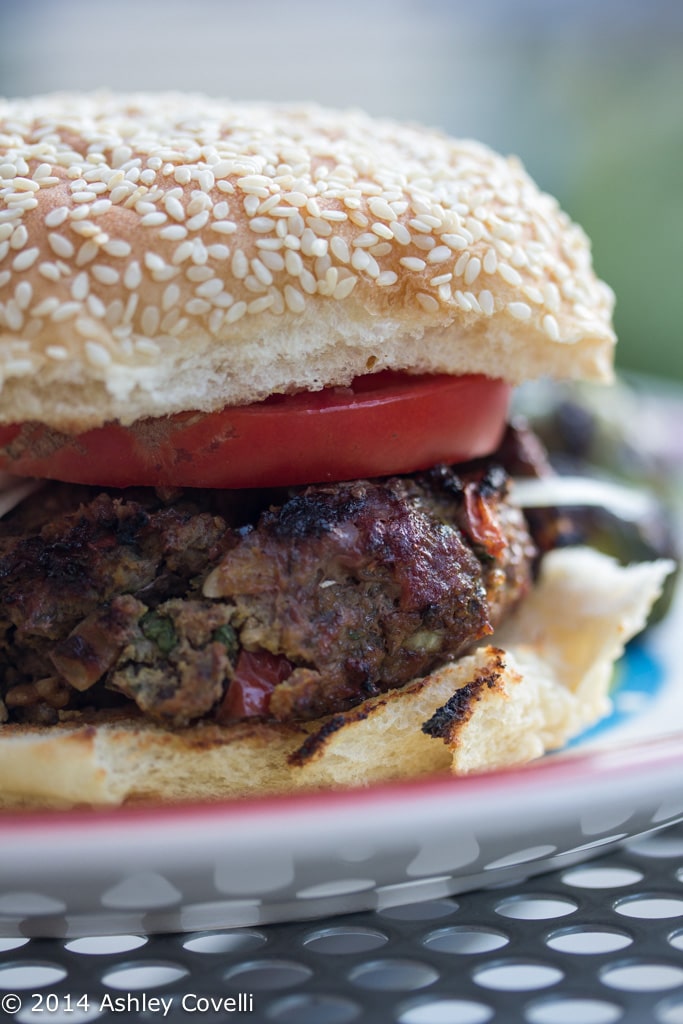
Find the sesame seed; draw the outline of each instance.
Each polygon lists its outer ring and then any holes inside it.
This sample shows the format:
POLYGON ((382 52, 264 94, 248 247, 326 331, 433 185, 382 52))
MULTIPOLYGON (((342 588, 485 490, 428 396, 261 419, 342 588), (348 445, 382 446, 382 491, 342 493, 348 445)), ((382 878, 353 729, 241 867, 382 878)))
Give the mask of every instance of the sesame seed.
POLYGON ((149 304, 143 311, 141 319, 141 328, 144 334, 149 337, 155 335, 158 329, 160 320, 160 313, 158 307, 149 304))
POLYGON ((28 232, 25 225, 21 224, 14 229, 9 240, 9 247, 15 251, 24 248, 28 240, 28 232))
POLYGON ((185 269, 185 277, 192 282, 201 283, 213 278, 214 274, 213 269, 205 264, 194 264, 194 263, 185 269))
POLYGON ((39 247, 33 247, 24 250, 16 255, 13 260, 12 265, 12 270, 19 272, 27 270, 34 264, 40 253, 39 247))
POLYGON ((349 215, 349 220, 356 225, 362 228, 367 227, 369 222, 367 216, 359 210, 353 210, 349 215))
MULTIPOLYGON (((230 256, 230 249, 228 246, 221 244, 212 244, 207 247, 207 253, 213 260, 222 261, 227 260, 230 256)), ((265 260, 265 253, 263 259, 265 260)))
POLYGON ((67 359, 69 355, 68 351, 64 346, 50 345, 45 350, 47 356, 56 361, 62 361, 67 359))
POLYGON ((176 241, 183 240, 187 235, 187 228, 180 224, 174 224, 163 228, 159 233, 159 237, 168 240, 176 241))
POLYGON ((93 341, 86 341, 84 347, 86 357, 89 363, 96 368, 104 368, 109 366, 112 362, 110 354, 104 346, 93 341))
POLYGON ((554 282, 549 282, 544 285, 543 290, 545 305, 554 313, 559 311, 561 304, 560 292, 557 286, 554 282))
POLYGON ((74 254, 74 246, 67 238, 59 234, 53 232, 48 234, 48 243, 53 252, 58 256, 64 259, 70 259, 74 254))
POLYGON ((45 225, 49 228, 59 227, 68 219, 69 213, 69 209, 64 206, 54 208, 45 216, 44 221, 45 225))
POLYGON ((24 280, 19 283, 15 290, 15 301, 20 310, 25 311, 30 304, 33 293, 32 285, 28 281, 24 280))
POLYGON ((427 264, 424 260, 416 257, 402 257, 399 262, 403 266, 407 269, 412 271, 419 272, 425 269, 427 264))
POLYGON ((90 214, 96 217, 110 209, 112 205, 111 200, 103 198, 95 201, 90 207, 90 214))
POLYGON ((452 273, 445 273, 435 277, 430 280, 430 286, 438 288, 444 284, 450 283, 453 277, 452 273))
POLYGON ((157 254, 152 252, 146 252, 144 258, 145 265, 151 272, 163 270, 166 265, 164 260, 157 254))
POLYGON ((456 263, 454 267, 454 272, 456 276, 462 276, 465 272, 470 259, 470 255, 468 252, 464 252, 459 258, 456 263))
POLYGON ((220 294, 223 290, 223 282, 219 279, 215 277, 211 277, 206 280, 195 289, 197 296, 209 300, 220 294))
POLYGON ((177 266, 189 259, 191 259, 195 251, 193 241, 186 240, 181 242, 181 244, 177 246, 172 257, 172 265, 177 266))
POLYGON ((427 259, 428 263, 433 264, 444 262, 452 257, 452 250, 447 246, 437 246, 428 253, 427 259))
POLYGON ((380 259, 392 253, 393 247, 387 242, 381 242, 369 249, 370 254, 376 259, 380 259))
POLYGON ((31 192, 38 191, 40 187, 38 183, 31 179, 19 176, 14 178, 13 187, 20 192, 31 192))
POLYGON ((298 277, 301 273, 303 269, 303 262, 299 253, 292 250, 287 250, 285 256, 285 269, 291 276, 298 277))
POLYGON ((251 193, 244 197, 243 202, 243 207, 248 218, 252 218, 255 216, 259 206, 259 195, 251 193))
POLYGON ((131 324, 137 308, 139 301, 139 294, 136 292, 132 292, 128 297, 125 306, 123 316, 123 322, 127 324, 131 324))
POLYGON ((284 289, 284 298, 288 309, 294 313, 302 313, 305 308, 305 300, 302 294, 290 284, 285 284, 284 289))
POLYGON ((551 314, 546 314, 543 318, 542 325, 544 331, 551 341, 557 342, 560 338, 559 327, 556 318, 551 314))
POLYGON ((63 322, 74 317, 81 311, 82 307, 81 302, 63 302, 51 313, 51 319, 55 322, 63 322))
POLYGON ((117 283, 120 276, 118 272, 111 267, 101 264, 96 264, 91 267, 90 273, 102 284, 107 285, 113 285, 117 283))
POLYGON ((245 279, 249 271, 249 266, 247 258, 242 249, 236 249, 233 255, 231 263, 231 270, 233 275, 238 279, 245 279))
POLYGON ((139 223, 145 227, 150 227, 159 226, 165 223, 168 219, 167 215, 161 211, 157 211, 143 215, 139 223))
POLYGON ((158 357, 161 351, 159 345, 147 338, 138 337, 135 341, 135 347, 136 351, 144 355, 152 357, 158 357))
POLYGON ((376 280, 377 285, 381 287, 390 286, 396 283, 398 276, 394 271, 384 271, 379 273, 376 280))
MULTIPOLYGON (((5 372, 7 376, 26 376, 34 372, 34 367, 33 362, 29 359, 8 359, 4 367, 5 372)), ((10 324, 8 316, 8 325, 13 327, 13 324, 10 324)), ((18 327, 13 329, 18 330, 22 328, 18 327)))
POLYGON ((472 284, 479 275, 481 267, 481 261, 476 257, 472 257, 468 263, 464 275, 465 284, 472 284))
POLYGON ((220 220, 210 225, 210 230, 214 231, 221 234, 230 235, 236 232, 237 226, 233 221, 227 220, 220 220))
POLYGON ((85 300, 88 294, 90 281, 87 272, 81 271, 74 279, 71 288, 71 295, 74 300, 81 302, 85 300))
POLYGON ((306 222, 308 227, 319 237, 328 238, 332 233, 332 227, 328 222, 321 217, 308 217, 306 222))
POLYGON ((247 307, 247 313, 251 315, 257 314, 263 312, 272 306, 274 298, 272 293, 254 300, 249 303, 247 307))
POLYGON ((103 246, 104 251, 113 257, 125 257, 131 254, 132 248, 128 242, 120 239, 109 239, 103 246))
POLYGON ((92 316, 98 319, 103 319, 106 314, 106 307, 100 298, 92 293, 88 295, 86 302, 88 310, 92 316))
POLYGON ((439 302, 434 297, 434 296, 424 292, 416 292, 416 300, 421 307, 425 312, 432 313, 437 312, 439 308, 439 302))
POLYGON ((273 276, 270 271, 260 259, 256 258, 251 260, 251 267, 254 274, 258 279, 262 283, 267 286, 273 283, 273 276))
POLYGON ((195 316, 201 316, 211 311, 211 304, 206 300, 199 298, 194 298, 186 302, 183 308, 189 314, 195 316))
POLYGON ((503 262, 499 262, 497 270, 499 275, 509 284, 515 286, 521 285, 522 279, 518 271, 503 262))
POLYGON ((467 247, 468 243, 467 239, 462 234, 454 233, 446 233, 441 235, 441 239, 451 250, 461 250, 467 247))
POLYGON ((165 207, 167 214, 175 220, 181 222, 185 220, 185 209, 178 199, 172 195, 167 195, 164 202, 165 207))
POLYGON ((310 294, 315 294, 317 287, 317 281, 315 276, 308 269, 304 268, 299 278, 299 282, 304 291, 310 294))
POLYGON ((127 289, 132 290, 136 289, 140 286, 142 279, 142 275, 139 263, 136 261, 132 261, 127 267, 124 273, 123 280, 124 285, 127 289))
POLYGON ((488 316, 493 315, 495 309, 495 305, 493 295, 490 290, 485 289, 479 292, 478 301, 481 309, 484 314, 488 316))
POLYGON ((162 296, 162 309, 165 313, 179 302, 181 292, 177 284, 173 283, 166 286, 162 296))
POLYGON ((396 219, 395 214, 388 202, 384 199, 380 197, 371 197, 368 202, 368 207, 373 215, 377 219, 391 222, 396 219))
POLYGON ((429 251, 435 247, 436 243, 434 238, 430 235, 413 235, 412 240, 413 244, 419 249, 423 251, 429 251))
POLYGON ((59 281, 61 276, 59 269, 56 264, 52 262, 45 261, 39 264, 38 271, 41 275, 48 280, 55 282, 59 281))
POLYGON ((523 288, 523 292, 530 301, 541 306, 544 302, 543 292, 536 285, 528 285, 523 288))
POLYGON ((201 230, 208 222, 209 218, 209 211, 204 210, 196 214, 186 221, 186 226, 188 230, 193 231, 201 230))
POLYGON ((351 264, 357 271, 364 271, 369 265, 371 259, 370 254, 364 249, 358 248, 352 253, 351 264))
POLYGON ((473 312, 481 313, 482 311, 477 298, 474 293, 468 290, 464 293, 467 300, 469 302, 470 308, 473 312))
POLYGON ((496 272, 498 262, 496 250, 489 247, 484 257, 483 264, 483 268, 486 273, 490 275, 496 272))
POLYGON ((531 308, 528 304, 521 302, 515 302, 517 301, 508 303, 507 308, 511 315, 515 318, 521 320, 526 320, 530 318, 532 314, 531 308))
POLYGON ((212 305, 215 307, 219 307, 223 309, 227 308, 233 304, 234 300, 234 295, 225 291, 223 291, 212 298, 212 305))
POLYGON ((393 236, 400 245, 406 245, 410 244, 412 237, 410 233, 404 224, 398 221, 393 221, 390 226, 393 236))
POLYGON ((349 248, 345 240, 340 236, 334 236, 330 241, 330 250, 336 259, 343 263, 348 263, 350 259, 350 255, 349 248))
POLYGON ((37 318, 51 316, 54 311, 59 307, 59 301, 55 296, 50 296, 42 301, 32 310, 31 315, 37 318))
POLYGON ((92 261, 99 253, 98 245, 93 240, 89 239, 79 248, 75 261, 77 267, 81 267, 92 261))
POLYGON ((235 323, 244 316, 247 310, 247 303, 243 301, 239 301, 230 307, 225 317, 227 323, 235 323))
POLYGON ((249 222, 250 229, 256 233, 265 234, 271 232, 275 227, 275 221, 269 217, 253 217, 249 222))

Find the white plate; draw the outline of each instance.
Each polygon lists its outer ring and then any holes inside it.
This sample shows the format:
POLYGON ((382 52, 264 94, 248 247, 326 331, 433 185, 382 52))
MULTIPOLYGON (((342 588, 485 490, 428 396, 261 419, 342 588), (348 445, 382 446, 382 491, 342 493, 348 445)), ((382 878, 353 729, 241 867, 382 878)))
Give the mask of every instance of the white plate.
POLYGON ((431 899, 473 888, 504 883, 579 861, 624 839, 683 819, 683 676, 677 655, 678 639, 683 633, 683 594, 667 622, 630 649, 621 664, 613 716, 562 753, 523 768, 464 778, 437 778, 358 791, 169 808, 4 816, 0 825, 0 935, 54 936, 209 929, 314 917, 431 899))

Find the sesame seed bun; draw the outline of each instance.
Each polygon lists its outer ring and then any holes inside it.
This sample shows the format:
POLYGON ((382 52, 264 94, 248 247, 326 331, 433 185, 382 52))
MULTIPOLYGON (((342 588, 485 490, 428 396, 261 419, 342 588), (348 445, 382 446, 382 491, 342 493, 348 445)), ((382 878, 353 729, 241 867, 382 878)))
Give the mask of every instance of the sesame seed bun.
POLYGON ((195 95, 59 95, 0 103, 0 423, 32 419, 66 431, 192 409, 208 410, 255 401, 268 395, 349 383, 358 374, 389 368, 413 372, 482 373, 515 383, 541 375, 609 379, 614 339, 611 323, 613 293, 593 274, 587 237, 529 178, 519 164, 473 142, 453 140, 435 131, 316 108, 228 103, 195 95))

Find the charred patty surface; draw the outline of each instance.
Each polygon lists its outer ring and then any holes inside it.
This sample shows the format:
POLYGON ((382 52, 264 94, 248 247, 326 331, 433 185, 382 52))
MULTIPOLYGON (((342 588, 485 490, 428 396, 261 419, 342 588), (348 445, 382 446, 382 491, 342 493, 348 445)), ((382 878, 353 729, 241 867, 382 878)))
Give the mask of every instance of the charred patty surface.
POLYGON ((272 495, 267 507, 254 506, 254 496, 203 492, 102 492, 92 488, 49 485, 0 523, 0 719, 48 724, 90 708, 134 702, 143 713, 173 726, 208 717, 223 722, 252 715, 281 721, 316 718, 355 705, 370 695, 397 687, 460 654, 490 632, 529 587, 534 550, 521 513, 506 500, 506 474, 493 463, 476 466, 462 476, 446 466, 408 477, 315 486, 272 495))

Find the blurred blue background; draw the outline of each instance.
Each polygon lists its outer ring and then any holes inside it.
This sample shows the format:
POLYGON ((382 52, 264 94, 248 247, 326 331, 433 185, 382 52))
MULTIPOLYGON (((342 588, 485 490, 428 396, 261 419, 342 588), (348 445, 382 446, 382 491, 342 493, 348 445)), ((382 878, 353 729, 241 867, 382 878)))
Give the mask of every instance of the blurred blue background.
POLYGON ((104 86, 119 89, 165 88, 198 90, 236 98, 313 99, 335 106, 360 106, 373 113, 437 125, 454 134, 476 137, 505 152, 516 152, 542 187, 554 193, 593 238, 596 269, 616 290, 620 367, 683 379, 683 4, 680 0, 483 0, 344 0, 343 5, 310 0, 115 0, 0 0, 0 94, 14 97, 58 89, 86 89, 104 86))

